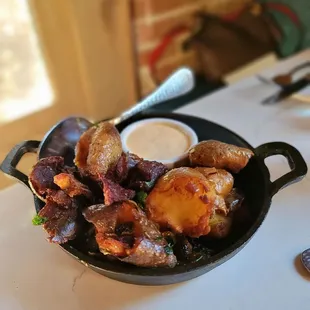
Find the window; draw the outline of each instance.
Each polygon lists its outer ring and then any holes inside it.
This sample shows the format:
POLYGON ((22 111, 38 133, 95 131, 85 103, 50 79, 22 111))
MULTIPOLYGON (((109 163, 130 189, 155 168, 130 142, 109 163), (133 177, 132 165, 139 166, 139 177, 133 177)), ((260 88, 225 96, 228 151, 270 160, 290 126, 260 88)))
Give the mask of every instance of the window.
POLYGON ((45 66, 44 61, 40 52, 39 45, 34 26, 28 5, 27 0, 2 0, 0 14, 0 124, 6 123, 17 119, 52 105, 53 101, 53 94, 45 66))

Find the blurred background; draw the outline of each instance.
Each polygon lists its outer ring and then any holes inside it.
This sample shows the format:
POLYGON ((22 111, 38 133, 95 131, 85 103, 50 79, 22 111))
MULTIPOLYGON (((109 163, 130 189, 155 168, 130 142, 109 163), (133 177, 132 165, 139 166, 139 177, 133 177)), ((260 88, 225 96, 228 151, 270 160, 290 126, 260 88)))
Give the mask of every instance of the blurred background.
MULTIPOLYGON (((148 94, 170 74, 180 66, 189 66, 196 72, 197 85, 191 93, 179 99, 159 104, 158 109, 171 110, 270 66, 280 58, 286 57, 310 46, 310 0, 257 1, 249 0, 40 0, 1 0, 0 19, 0 155, 1 161, 12 147, 22 140, 41 139, 49 128, 68 115, 83 115, 94 121, 114 116, 148 94)), ((28 156, 23 161, 21 169, 27 171, 36 158, 28 156)), ((6 187, 13 182, 0 174, 0 188, 6 187)))

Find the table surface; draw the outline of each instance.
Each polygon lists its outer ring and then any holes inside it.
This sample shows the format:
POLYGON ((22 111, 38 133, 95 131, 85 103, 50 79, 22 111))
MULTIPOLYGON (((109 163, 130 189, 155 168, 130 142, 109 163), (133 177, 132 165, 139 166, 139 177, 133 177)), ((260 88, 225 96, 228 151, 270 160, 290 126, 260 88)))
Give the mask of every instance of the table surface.
MULTIPOLYGON (((0 216, 1 229, 0 234, 0 310, 45 310, 64 309, 68 310, 127 309, 171 309, 203 306, 208 309, 227 310, 258 309, 305 310, 310 308, 310 277, 300 264, 299 254, 310 245, 310 231, 309 227, 310 209, 309 203, 310 195, 309 190, 310 180, 308 176, 301 182, 293 185, 281 191, 274 197, 271 208, 265 221, 248 245, 232 259, 208 273, 191 281, 175 285, 156 287, 143 287, 121 283, 104 277, 86 268, 71 258, 57 247, 45 241, 45 234, 42 229, 32 226, 31 219, 34 214, 32 194, 20 184, 0 192, 1 201, 0 216)), ((256 78, 252 77, 179 109, 178 112, 202 117, 224 125, 242 136, 254 146, 270 141, 285 141, 297 147, 310 166, 310 103, 303 103, 291 98, 280 104, 269 106, 261 106, 260 101, 265 97, 274 93, 277 87, 259 82, 256 78)), ((279 63, 273 68, 262 73, 266 77, 288 70, 297 64, 310 59, 310 49, 292 58, 279 63)), ((278 155, 267 160, 273 179, 285 173, 289 169, 286 160, 278 155)), ((309 87, 303 92, 310 93, 309 87)))

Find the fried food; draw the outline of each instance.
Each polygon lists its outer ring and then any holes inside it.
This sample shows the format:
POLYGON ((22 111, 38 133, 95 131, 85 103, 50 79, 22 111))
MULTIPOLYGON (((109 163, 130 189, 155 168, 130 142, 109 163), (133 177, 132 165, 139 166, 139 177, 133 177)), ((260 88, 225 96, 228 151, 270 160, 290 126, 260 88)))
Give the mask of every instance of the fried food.
POLYGON ((71 240, 75 239, 78 228, 77 218, 78 216, 78 209, 77 205, 73 202, 65 208, 62 206, 52 201, 48 200, 46 204, 40 211, 38 214, 43 220, 44 218, 43 228, 48 234, 48 242, 54 243, 61 244, 71 240))
POLYGON ((230 192, 225 198, 225 202, 229 212, 234 212, 238 210, 241 206, 244 200, 244 196, 237 188, 233 188, 230 192))
POLYGON ((52 190, 50 188, 47 192, 46 200, 52 202, 53 202, 62 207, 67 208, 72 205, 72 199, 62 190, 52 190))
POLYGON ((126 181, 128 187, 135 190, 139 191, 140 190, 148 192, 154 185, 158 178, 168 171, 167 167, 163 164, 155 161, 140 160, 129 172, 128 177, 126 181))
POLYGON ((222 169, 210 168, 200 167, 195 168, 195 171, 196 170, 203 174, 209 181, 213 182, 213 183, 215 187, 216 193, 224 198, 229 194, 233 187, 234 181, 234 179, 232 175, 227 171, 222 169))
POLYGON ((61 244, 77 238, 78 244, 85 246, 89 254, 102 259, 102 254, 112 256, 123 262, 143 267, 174 267, 177 263, 177 257, 184 261, 196 261, 214 254, 214 249, 208 249, 199 237, 208 236, 202 239, 221 239, 227 237, 231 231, 234 219, 234 228, 241 225, 249 218, 241 206, 245 197, 234 187, 234 176, 229 172, 236 173, 243 169, 254 154, 251 150, 213 140, 203 141, 190 149, 187 161, 192 167, 181 167, 170 170, 160 162, 145 160, 134 154, 123 152, 119 133, 113 125, 106 121, 88 129, 80 138, 76 146, 74 163, 78 167, 71 168, 64 166, 64 157, 54 156, 40 160, 34 167, 29 177, 29 182, 35 194, 47 203, 33 220, 33 225, 42 225, 48 236, 50 242, 61 244), (86 223, 82 216, 90 223, 86 223))
POLYGON ((214 186, 217 195, 215 201, 215 211, 224 215, 228 214, 229 210, 226 205, 225 199, 232 189, 233 188, 234 180, 233 176, 225 170, 221 169, 201 167, 194 168, 204 175, 208 181, 212 182, 214 186))
POLYGON ((241 170, 247 165, 249 160, 254 154, 251 150, 233 145, 224 143, 219 141, 211 140, 207 140, 199 143, 193 147, 189 151, 189 158, 191 166, 195 166, 212 167, 219 169, 226 169, 234 173, 237 173, 241 170))
POLYGON ((120 157, 114 170, 110 170, 110 179, 112 179, 116 182, 121 183, 126 180, 128 175, 129 171, 137 165, 142 159, 136 155, 131 153, 122 153, 121 157, 120 157))
POLYGON ((74 162, 82 174, 89 176, 96 180, 105 175, 112 168, 116 166, 122 154, 122 147, 120 135, 114 125, 107 122, 101 122, 98 126, 94 126, 87 130, 81 137, 78 143, 77 143, 75 152, 76 154, 74 162))
POLYGON ((107 206, 112 204, 116 202, 133 199, 135 195, 135 191, 128 189, 123 188, 123 187, 109 179, 102 176, 101 180, 102 180, 104 196, 104 204, 107 206))
POLYGON ((159 224, 162 229, 168 228, 177 233, 192 237, 199 237, 208 234, 211 229, 209 222, 210 217, 214 214, 215 208, 216 192, 213 183, 209 181, 198 171, 192 168, 182 167, 171 170, 159 179, 155 186, 146 199, 146 210, 148 218, 159 224))
POLYGON ((58 174, 64 170, 64 161, 63 157, 57 156, 52 156, 50 157, 44 158, 38 161, 34 166, 29 176, 29 184, 32 190, 41 200, 46 201, 45 197, 49 189, 54 190, 58 189, 54 181, 54 176, 58 174))
POLYGON ((231 229, 232 223, 232 218, 219 214, 215 213, 210 219, 210 222, 211 230, 208 236, 219 239, 224 238, 229 234, 231 229))
POLYGON ((76 196, 84 196, 90 199, 92 196, 92 194, 88 187, 76 179, 72 174, 65 173, 62 173, 55 175, 53 179, 55 184, 61 189, 70 197, 72 198, 76 196))
POLYGON ((125 262, 139 266, 148 267, 157 267, 161 266, 174 267, 176 263, 176 258, 173 253, 167 251, 168 244, 159 231, 155 224, 151 222, 133 201, 123 201, 125 202, 116 203, 109 206, 101 205, 96 205, 88 207, 83 213, 86 220, 93 223, 96 229, 96 238, 100 251, 104 254, 112 255, 125 262))
POLYGON ((74 162, 83 176, 84 175, 88 175, 88 166, 87 161, 89 153, 89 150, 92 142, 93 136, 97 129, 96 126, 91 126, 87 131, 82 134, 75 148, 75 155, 74 162))

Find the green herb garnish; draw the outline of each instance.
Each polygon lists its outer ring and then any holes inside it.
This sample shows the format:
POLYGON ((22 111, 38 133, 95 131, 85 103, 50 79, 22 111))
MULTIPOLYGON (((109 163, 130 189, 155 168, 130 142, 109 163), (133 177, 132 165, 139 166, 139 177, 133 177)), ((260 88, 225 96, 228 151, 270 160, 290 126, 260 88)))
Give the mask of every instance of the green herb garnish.
POLYGON ((171 255, 173 254, 173 250, 171 246, 168 245, 164 247, 164 250, 166 254, 171 255))
POLYGON ((147 193, 143 191, 138 191, 140 192, 137 192, 134 199, 137 203, 139 207, 143 210, 144 210, 145 206, 146 199, 147 197, 147 193))
POLYGON ((167 241, 168 246, 172 248, 175 244, 176 242, 175 238, 171 233, 170 235, 166 235, 165 237, 166 243, 167 241))
POLYGON ((159 236, 155 238, 155 241, 159 241, 164 239, 164 237, 163 236, 159 236))
POLYGON ((156 182, 156 180, 151 180, 153 181, 146 181, 145 183, 146 185, 149 190, 154 187, 154 186, 156 182))
POLYGON ((174 245, 174 243, 172 242, 167 242, 169 247, 171 247, 171 249, 174 245))
POLYGON ((194 262, 198 262, 199 261, 205 256, 202 255, 200 256, 195 260, 194 261, 194 262))
POLYGON ((36 226, 38 226, 43 224, 49 219, 39 216, 40 215, 35 215, 32 220, 32 224, 36 226))

